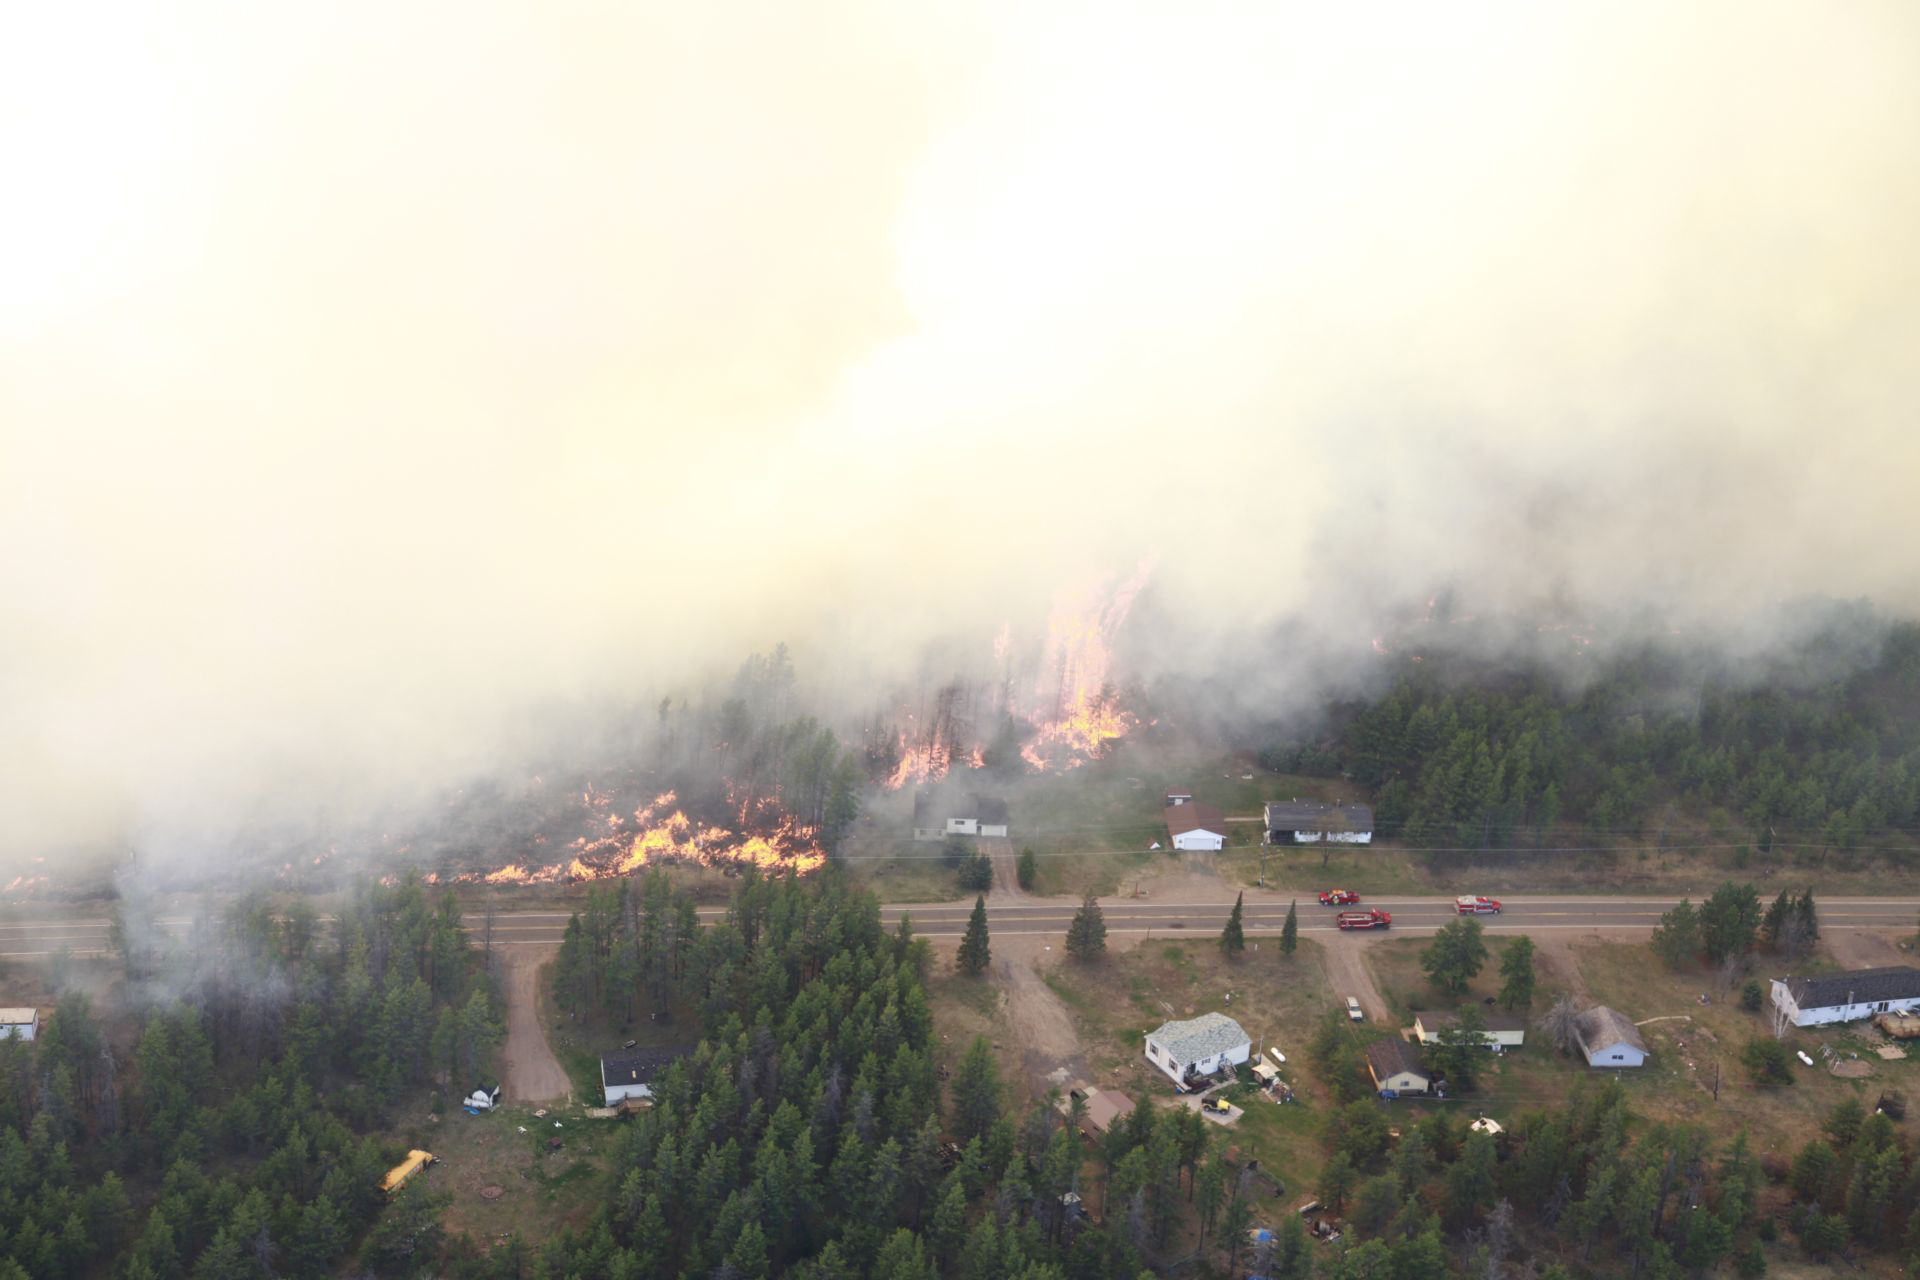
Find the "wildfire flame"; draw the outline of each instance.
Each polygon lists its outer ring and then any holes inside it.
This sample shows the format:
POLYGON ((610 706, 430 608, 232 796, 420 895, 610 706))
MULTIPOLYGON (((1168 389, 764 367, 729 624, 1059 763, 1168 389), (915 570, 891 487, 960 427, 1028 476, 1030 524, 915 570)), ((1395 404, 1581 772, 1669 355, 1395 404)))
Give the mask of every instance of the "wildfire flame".
POLYGON ((1037 714, 1030 716, 1041 728, 1021 754, 1034 769, 1074 768, 1102 755, 1139 723, 1120 703, 1110 680, 1112 662, 1111 643, 1150 577, 1151 564, 1144 564, 1130 576, 1111 587, 1058 601, 1050 618, 1044 673, 1034 692, 1037 714))
MULTIPOLYGON (((620 877, 662 861, 684 861, 709 866, 751 866, 764 870, 793 870, 803 874, 819 869, 827 860, 811 828, 777 813, 777 805, 770 798, 742 804, 742 823, 761 815, 772 823, 762 833, 744 833, 716 825, 698 825, 678 806, 675 792, 667 791, 629 816, 609 815, 607 835, 589 840, 583 836, 572 842, 574 855, 567 864, 530 868, 516 862, 491 872, 455 876, 457 882, 509 885, 565 884, 620 877)), ((607 804, 606 796, 591 794, 585 799, 589 809, 607 804)))

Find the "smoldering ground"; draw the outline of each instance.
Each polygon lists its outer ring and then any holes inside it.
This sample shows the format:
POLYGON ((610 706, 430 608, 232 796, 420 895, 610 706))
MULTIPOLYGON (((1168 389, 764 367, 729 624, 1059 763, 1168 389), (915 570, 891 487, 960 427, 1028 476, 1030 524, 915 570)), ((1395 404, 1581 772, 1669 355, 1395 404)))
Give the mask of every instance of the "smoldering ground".
POLYGON ((920 677, 929 643, 1043 632, 1054 594, 1153 559, 1157 632, 1133 678, 1219 673, 1230 659, 1284 696, 1309 649, 1256 643, 1289 618, 1353 651, 1446 585, 1484 614, 1625 615, 1692 629, 1811 592, 1913 607, 1910 422, 1920 344, 1918 14, 1895 4, 1828 12, 1732 5, 1334 14, 1317 7, 916 9, 856 4, 800 14, 656 7, 507 14, 153 10, 106 37, 68 12, 37 14, 0 53, 0 152, 14 181, 0 242, 0 863, 129 842, 219 860, 244 826, 368 811, 521 758, 546 725, 688 688, 784 636, 852 716, 920 677))

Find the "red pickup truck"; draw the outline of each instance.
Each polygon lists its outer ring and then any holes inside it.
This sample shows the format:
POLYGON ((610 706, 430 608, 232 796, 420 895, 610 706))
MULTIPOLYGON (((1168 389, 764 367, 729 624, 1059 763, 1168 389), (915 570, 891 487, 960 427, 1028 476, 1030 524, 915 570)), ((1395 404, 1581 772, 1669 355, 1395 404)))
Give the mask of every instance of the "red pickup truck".
POLYGON ((1354 891, 1343 889, 1320 890, 1319 900, 1322 905, 1349 905, 1358 904, 1361 900, 1360 895, 1354 891))
POLYGON ((1393 917, 1387 912, 1376 908, 1364 911, 1341 912, 1336 919, 1337 927, 1342 930, 1357 929, 1390 928, 1393 917))

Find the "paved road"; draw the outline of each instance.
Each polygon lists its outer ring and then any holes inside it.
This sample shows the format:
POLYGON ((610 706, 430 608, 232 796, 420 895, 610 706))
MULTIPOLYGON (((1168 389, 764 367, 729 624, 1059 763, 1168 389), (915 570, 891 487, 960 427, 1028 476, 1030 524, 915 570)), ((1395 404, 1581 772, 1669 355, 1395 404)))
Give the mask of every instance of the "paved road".
MULTIPOLYGON (((1557 930, 1649 931, 1675 900, 1663 898, 1540 897, 1504 898, 1504 913, 1477 917, 1490 933, 1518 933, 1557 930)), ((34 918, 0 922, 0 959, 48 956, 63 948, 78 957, 106 953, 109 919, 96 915, 63 916, 52 909, 34 918)), ((1231 902, 1147 902, 1115 898, 1102 903, 1109 934, 1216 933, 1224 926, 1231 902)), ((1913 930, 1920 915, 1920 898, 1847 898, 1819 900, 1821 929, 1913 930)), ((990 926, 997 936, 1063 935, 1078 904, 1068 899, 1008 902, 997 897, 989 903, 990 926)), ((492 930, 496 945, 551 946, 559 942, 569 915, 563 910, 496 911, 492 930)), ((1457 917, 1450 898, 1367 898, 1365 906, 1382 908, 1393 915, 1392 933, 1429 934, 1457 917)), ((882 907, 882 918, 891 925, 906 913, 921 936, 948 937, 962 934, 972 908, 970 902, 882 907)), ((1288 901, 1279 897, 1255 899, 1249 896, 1242 919, 1249 936, 1276 934, 1282 929, 1288 901)), ((1300 929, 1307 934, 1335 931, 1334 910, 1305 897, 1300 904, 1300 929)), ((183 934, 191 921, 180 915, 157 921, 167 930, 183 934)), ((469 930, 477 933, 484 917, 472 913, 465 917, 469 930)), ((724 915, 724 908, 705 908, 700 917, 709 921, 724 915)))

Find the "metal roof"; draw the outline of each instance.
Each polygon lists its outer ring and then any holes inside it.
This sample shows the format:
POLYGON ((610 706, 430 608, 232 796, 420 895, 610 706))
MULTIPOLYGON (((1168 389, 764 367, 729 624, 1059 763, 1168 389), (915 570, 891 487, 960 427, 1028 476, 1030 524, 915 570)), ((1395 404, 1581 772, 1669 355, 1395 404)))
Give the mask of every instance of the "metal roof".
POLYGON ((1177 1064, 1190 1064, 1243 1045, 1250 1046, 1250 1038, 1234 1019, 1219 1013, 1208 1013, 1197 1018, 1183 1021, 1169 1021, 1150 1034, 1150 1038, 1172 1054, 1177 1064))
POLYGON ((30 1024, 37 1021, 37 1008, 0 1008, 0 1025, 15 1025, 30 1024))
POLYGON ((1783 980, 1796 1005, 1801 1009, 1834 1007, 1920 997, 1920 968, 1909 966, 1891 966, 1808 977, 1788 977, 1783 980))

